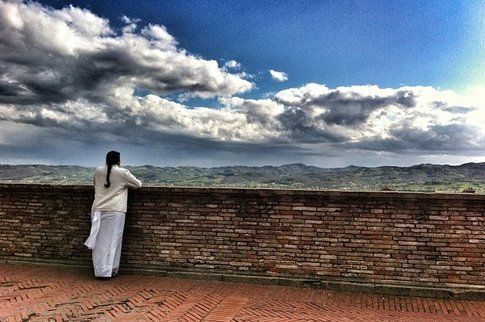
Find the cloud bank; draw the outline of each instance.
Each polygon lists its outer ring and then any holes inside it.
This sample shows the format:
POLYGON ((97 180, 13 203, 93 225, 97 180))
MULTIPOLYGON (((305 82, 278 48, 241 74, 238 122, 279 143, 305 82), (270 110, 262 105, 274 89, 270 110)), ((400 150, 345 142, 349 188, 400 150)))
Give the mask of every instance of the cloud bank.
POLYGON ((192 55, 177 47, 177 42, 167 31, 164 26, 149 24, 138 31, 135 21, 125 17, 126 26, 120 31, 113 30, 106 19, 101 18, 88 11, 70 6, 61 10, 53 10, 35 3, 3 2, 0 5, 0 58, 2 62, 2 78, 0 82, 0 102, 20 104, 45 103, 56 103, 85 98, 95 101, 102 101, 104 97, 115 95, 114 91, 118 88, 140 88, 159 94, 177 91, 189 92, 201 97, 212 97, 218 95, 230 95, 250 90, 254 85, 242 78, 224 71, 215 60, 206 60, 192 55))
MULTIPOLYGON (((322 84, 312 83, 280 91, 270 98, 250 99, 235 96, 252 90, 255 86, 244 73, 232 74, 230 70, 240 70, 241 64, 232 59, 220 67, 216 61, 199 57, 184 50, 164 26, 149 24, 140 28, 136 19, 123 17, 124 25, 119 31, 110 26, 110 22, 87 10, 71 6, 58 10, 30 2, 10 1, 0 3, 0 119, 4 127, 0 131, 0 146, 6 151, 32 148, 27 137, 45 135, 53 139, 41 144, 51 144, 61 136, 88 144, 101 140, 105 142, 123 142, 128 145, 165 146, 198 151, 199 155, 221 151, 232 153, 283 153, 298 155, 343 156, 350 151, 366 151, 370 153, 465 154, 483 154, 485 147, 485 104, 482 96, 464 97, 454 92, 428 87, 381 88, 371 85, 330 88, 322 84), (170 99, 174 95, 181 97, 217 98, 220 108, 199 107, 193 108, 170 99), (14 140, 15 128, 31 131, 23 134, 24 140, 14 140)), ((275 80, 284 81, 288 80, 286 73, 269 70, 275 80)))

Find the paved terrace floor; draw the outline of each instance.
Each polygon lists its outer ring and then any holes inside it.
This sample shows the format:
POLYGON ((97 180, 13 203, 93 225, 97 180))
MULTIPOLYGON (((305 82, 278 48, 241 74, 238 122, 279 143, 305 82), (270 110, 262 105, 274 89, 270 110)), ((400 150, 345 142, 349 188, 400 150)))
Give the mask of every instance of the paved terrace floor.
POLYGON ((438 299, 338 292, 333 291, 270 285, 260 285, 121 274, 109 280, 99 280, 93 277, 90 269, 30 265, 24 264, 0 264, 0 321, 222 321, 394 321, 485 321, 485 301, 442 300, 438 299))

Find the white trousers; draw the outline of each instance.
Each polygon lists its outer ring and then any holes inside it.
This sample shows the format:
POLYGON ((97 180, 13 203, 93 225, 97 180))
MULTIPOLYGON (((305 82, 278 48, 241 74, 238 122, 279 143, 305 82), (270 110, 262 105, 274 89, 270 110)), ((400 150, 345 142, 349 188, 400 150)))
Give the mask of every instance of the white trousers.
POLYGON ((94 210, 91 213, 91 232, 89 238, 86 240, 85 245, 92 250, 92 258, 94 269, 94 273, 96 277, 110 277, 118 273, 119 267, 125 218, 125 212, 110 212, 94 210))

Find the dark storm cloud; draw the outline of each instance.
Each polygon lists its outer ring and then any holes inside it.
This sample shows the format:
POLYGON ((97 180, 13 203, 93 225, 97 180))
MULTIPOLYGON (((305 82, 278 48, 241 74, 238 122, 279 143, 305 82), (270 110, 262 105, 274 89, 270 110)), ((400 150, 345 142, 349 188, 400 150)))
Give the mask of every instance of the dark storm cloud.
POLYGON ((459 115, 460 114, 465 114, 477 110, 477 107, 467 106, 449 106, 446 102, 436 101, 438 102, 433 102, 433 105, 437 108, 439 108, 445 111, 447 111, 451 113, 459 115))
POLYGON ((34 3, 5 2, 0 4, 0 68, 3 76, 0 82, 0 103, 30 104, 39 103, 58 103, 83 97, 99 101, 117 87, 122 85, 135 86, 159 93, 165 93, 174 91, 189 92, 203 96, 226 95, 246 91, 252 88, 251 83, 235 75, 228 73, 218 66, 217 62, 204 60, 191 55, 176 47, 177 43, 163 26, 149 25, 137 33, 127 29, 118 35, 110 28, 107 20, 98 17, 87 11, 72 7, 56 10, 46 8, 34 3))
MULTIPOLYGON (((39 127, 28 124, 22 124, 0 121, 0 137, 11 137, 10 143, 0 143, 0 162, 11 163, 15 160, 22 163, 79 164, 94 166, 103 162, 104 155, 110 150, 121 151, 123 164, 154 164, 193 165, 206 166, 244 164, 248 165, 265 164, 272 159, 271 163, 293 163, 305 156, 316 154, 312 149, 284 144, 273 143, 269 144, 237 142, 223 142, 184 135, 166 134, 139 128, 117 128, 110 134, 97 132, 85 133, 64 129, 39 127)), ((328 153, 317 153, 321 157, 328 153)))
POLYGON ((436 125, 432 126, 426 130, 408 127, 397 128, 391 131, 392 138, 366 140, 356 143, 349 144, 348 147, 377 151, 389 151, 393 152, 408 151, 436 152, 463 151, 483 150, 485 142, 478 134, 476 130, 472 129, 462 124, 451 124, 447 125, 436 125))
POLYGON ((382 92, 380 93, 369 93, 362 91, 362 87, 346 87, 326 91, 317 94, 305 93, 299 97, 300 99, 287 101, 286 95, 276 95, 276 100, 283 104, 304 107, 318 106, 327 109, 324 113, 319 116, 326 124, 333 124, 347 126, 355 126, 366 122, 370 114, 374 111, 381 108, 392 105, 397 105, 406 108, 411 108, 416 106, 416 98, 414 93, 410 90, 398 90, 391 93, 382 92))
POLYGON ((330 107, 330 110, 326 112, 322 115, 322 119, 328 124, 333 124, 351 126, 357 125, 366 122, 370 114, 374 111, 381 108, 392 105, 398 105, 406 108, 410 108, 416 106, 416 101, 414 95, 411 91, 397 91, 393 95, 381 97, 363 96, 359 95, 359 93, 352 93, 350 98, 346 92, 343 96, 341 92, 338 90, 325 97, 319 97, 314 104, 326 107, 330 107))
POLYGON ((449 124, 447 125, 435 125, 431 126, 425 130, 409 128, 393 129, 391 132, 392 135, 400 140, 405 147, 405 149, 417 149, 425 151, 445 151, 457 149, 467 150, 477 148, 472 142, 478 139, 476 131, 463 124, 449 124))
POLYGON ((315 118, 308 114, 304 109, 292 107, 290 107, 276 117, 291 139, 295 141, 307 143, 316 142, 322 143, 340 142, 345 141, 349 137, 327 130, 323 124, 318 122, 319 117, 315 118))

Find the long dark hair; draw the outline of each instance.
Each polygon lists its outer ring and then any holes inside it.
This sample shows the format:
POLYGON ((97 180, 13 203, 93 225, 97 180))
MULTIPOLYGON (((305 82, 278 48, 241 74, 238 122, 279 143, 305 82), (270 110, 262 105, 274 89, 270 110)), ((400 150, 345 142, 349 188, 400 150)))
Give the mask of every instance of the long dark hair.
POLYGON ((120 163, 120 153, 116 151, 111 151, 107 153, 106 158, 106 163, 108 167, 106 180, 105 187, 105 188, 109 188, 110 186, 110 174, 112 166, 115 164, 119 165, 120 163))

